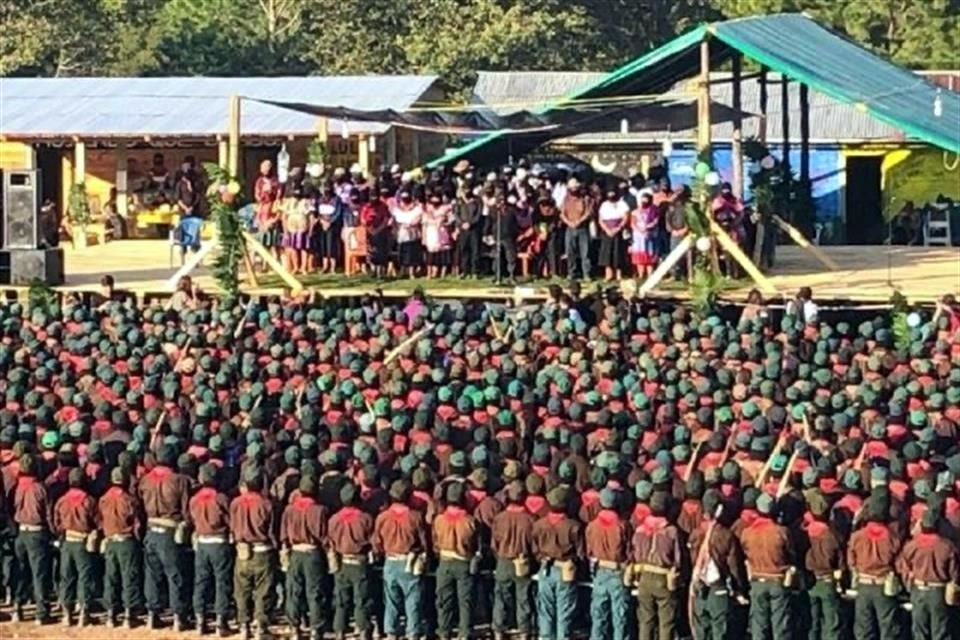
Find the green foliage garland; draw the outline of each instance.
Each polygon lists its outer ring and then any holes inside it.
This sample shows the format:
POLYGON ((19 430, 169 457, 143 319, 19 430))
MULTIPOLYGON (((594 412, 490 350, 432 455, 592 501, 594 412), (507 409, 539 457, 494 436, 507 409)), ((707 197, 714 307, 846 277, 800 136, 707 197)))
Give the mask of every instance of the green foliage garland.
POLYGON ((897 350, 905 353, 909 351, 911 340, 911 330, 907 319, 909 314, 909 308, 908 301, 899 290, 893 293, 890 301, 892 305, 892 325, 891 327, 894 339, 894 343, 897 350))
POLYGON ((239 182, 224 169, 215 163, 205 163, 204 168, 210 181, 210 187, 207 194, 211 215, 217 226, 219 247, 214 263, 214 276, 221 290, 229 296, 236 296, 239 292, 239 271, 244 251, 244 239, 242 233, 242 224, 236 212, 237 198, 242 190, 239 182))
POLYGON ((91 222, 91 212, 84 183, 80 182, 72 185, 69 193, 68 204, 69 218, 71 222, 80 226, 83 228, 91 222))

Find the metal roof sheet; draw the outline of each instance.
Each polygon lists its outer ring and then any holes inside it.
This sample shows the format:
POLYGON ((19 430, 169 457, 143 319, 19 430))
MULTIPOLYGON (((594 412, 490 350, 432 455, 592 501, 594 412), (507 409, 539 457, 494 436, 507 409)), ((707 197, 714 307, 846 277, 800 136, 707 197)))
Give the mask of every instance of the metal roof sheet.
MULTIPOLYGON (((227 133, 228 98, 233 95, 280 101, 305 101, 332 106, 343 106, 356 109, 408 109, 435 85, 437 77, 430 75, 404 75, 400 76, 328 76, 249 78, 178 77, 156 78, 0 78, 0 134, 11 138, 120 137, 208 137, 227 133)), ((248 99, 241 105, 241 134, 247 136, 310 135, 318 129, 315 117, 248 99)), ((382 133, 388 127, 376 123, 347 122, 350 133, 382 133)), ((331 132, 336 132, 337 123, 330 123, 331 132)))

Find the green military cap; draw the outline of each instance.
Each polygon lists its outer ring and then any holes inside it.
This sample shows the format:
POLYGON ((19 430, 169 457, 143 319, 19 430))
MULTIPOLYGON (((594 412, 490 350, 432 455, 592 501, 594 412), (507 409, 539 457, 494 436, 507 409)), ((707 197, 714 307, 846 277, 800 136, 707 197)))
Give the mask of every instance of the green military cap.
POLYGON ((552 511, 565 511, 568 498, 568 493, 563 487, 555 487, 547 493, 547 502, 552 511))
POLYGON ((466 468, 467 464, 467 460, 466 455, 463 451, 454 451, 450 456, 448 461, 451 467, 460 468, 466 468))
POLYGON ((127 481, 127 475, 125 470, 122 466, 117 466, 112 469, 110 474, 110 478, 111 484, 118 485, 125 485, 127 481))
POLYGON ((859 473, 853 469, 848 469, 844 474, 842 478, 842 484, 844 488, 848 490, 857 491, 861 489, 861 478, 859 473))
POLYGON ((765 515, 771 515, 775 512, 776 505, 774 497, 765 493, 763 493, 756 498, 756 507, 758 512, 765 515))
POLYGON ((451 482, 446 487, 444 496, 447 504, 454 505, 462 505, 464 498, 464 485, 460 482, 451 482))
POLYGON ((921 429, 927 426, 928 419, 926 412, 921 409, 911 410, 909 416, 910 426, 916 429, 921 429))
POLYGON ((347 482, 340 488, 339 495, 340 502, 345 506, 348 506, 354 504, 358 498, 358 491, 356 485, 351 482, 347 482))
POLYGON ((223 451, 224 445, 224 441, 223 436, 216 434, 211 436, 208 443, 208 449, 213 453, 218 453, 223 451))

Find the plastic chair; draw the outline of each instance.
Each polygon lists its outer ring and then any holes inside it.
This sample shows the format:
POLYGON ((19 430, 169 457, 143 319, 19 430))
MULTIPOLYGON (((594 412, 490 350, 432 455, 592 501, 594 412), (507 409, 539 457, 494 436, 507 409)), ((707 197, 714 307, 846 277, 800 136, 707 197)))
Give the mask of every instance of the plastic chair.
POLYGON ((360 260, 365 260, 367 253, 367 241, 366 228, 357 226, 359 227, 350 227, 344 237, 344 269, 347 276, 353 275, 359 271, 360 260))
POLYGON ((185 263, 186 250, 199 251, 201 244, 201 234, 203 223, 201 218, 193 216, 182 218, 177 226, 169 232, 169 264, 172 269, 173 263, 174 247, 180 247, 181 266, 185 263))
POLYGON ((927 215, 924 236, 924 246, 952 246, 952 240, 949 211, 949 208, 941 208, 933 207, 927 215))

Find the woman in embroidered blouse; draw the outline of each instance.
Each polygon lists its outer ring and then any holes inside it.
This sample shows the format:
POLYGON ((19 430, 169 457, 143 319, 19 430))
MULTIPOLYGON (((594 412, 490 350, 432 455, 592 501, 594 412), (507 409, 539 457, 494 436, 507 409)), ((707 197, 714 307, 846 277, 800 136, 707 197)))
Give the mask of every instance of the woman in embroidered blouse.
POLYGON ((423 209, 420 202, 415 201, 410 191, 402 191, 391 208, 391 212, 394 222, 400 268, 406 270, 407 276, 411 278, 415 277, 420 258, 421 223, 423 214, 423 209))

